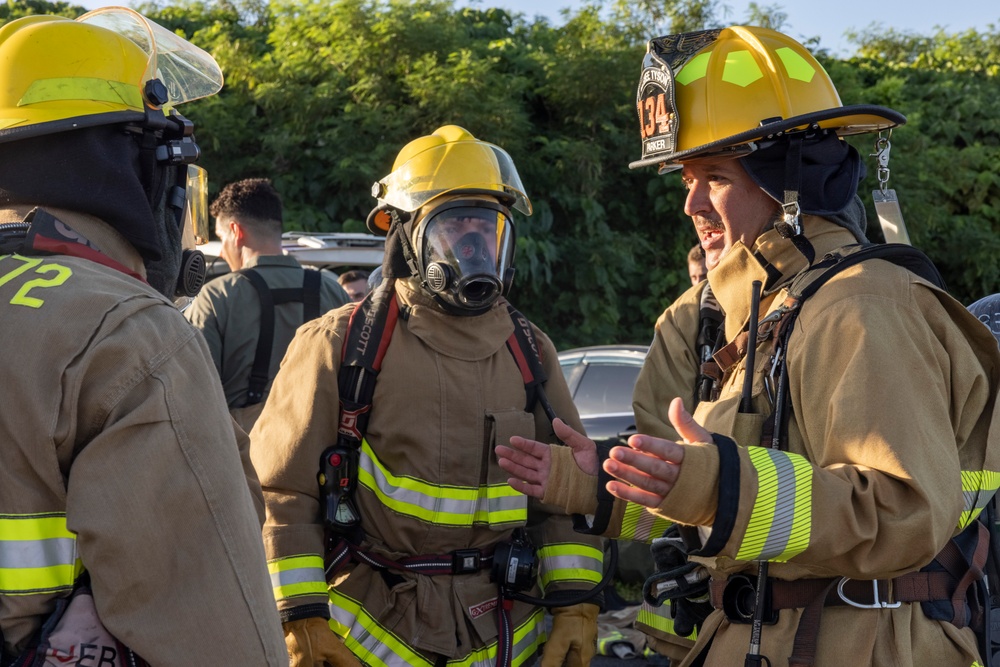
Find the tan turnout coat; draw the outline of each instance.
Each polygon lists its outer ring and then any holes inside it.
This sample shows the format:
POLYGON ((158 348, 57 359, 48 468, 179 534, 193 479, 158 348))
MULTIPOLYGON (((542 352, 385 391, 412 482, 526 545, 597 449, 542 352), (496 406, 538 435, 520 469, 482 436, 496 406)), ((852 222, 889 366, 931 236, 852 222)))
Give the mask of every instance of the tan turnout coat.
MULTIPOLYGON (((0 358, 5 380, 0 386, 0 510, 5 530, 0 534, 3 568, 32 567, 26 553, 61 553, 89 572, 98 613, 109 631, 153 665, 287 665, 278 618, 274 612, 254 498, 260 491, 250 467, 243 468, 233 426, 205 343, 168 300, 134 277, 86 259, 61 255, 28 258, 0 255, 0 358), (41 517, 63 522, 70 533, 47 540, 32 552, 17 529, 41 517)), ((0 590, 0 623, 8 655, 20 650, 70 588, 63 586, 14 596, 0 590)), ((109 226, 92 217, 52 208, 50 212, 108 257, 144 276, 143 263, 133 247, 109 226)), ((21 219, 27 210, 0 211, 0 223, 21 219)), ((4 581, 9 585, 21 580, 7 569, 4 581)))
MULTIPOLYGON (((395 283, 401 310, 376 383, 367 438, 373 477, 362 479, 356 498, 361 510, 366 550, 394 559, 420 555, 438 555, 469 547, 490 551, 524 521, 485 523, 483 515, 472 525, 443 525, 427 499, 408 504, 412 498, 397 491, 407 480, 416 480, 420 488, 435 486, 445 499, 453 488, 493 488, 508 494, 507 475, 497 464, 493 447, 516 435, 553 442, 551 426, 540 407, 527 414, 523 379, 505 342, 515 329, 503 299, 482 316, 458 317, 445 314, 411 282, 395 283)), ((339 395, 337 380, 344 336, 355 304, 350 304, 302 327, 293 340, 264 410, 251 435, 251 456, 260 475, 267 506, 265 545, 276 578, 287 572, 278 569, 302 556, 319 556, 324 550, 316 476, 321 453, 336 440, 339 395)), ((422 576, 406 572, 386 577, 364 564, 353 565, 329 592, 335 619, 350 626, 351 636, 358 642, 384 631, 424 656, 461 657, 496 640, 496 617, 491 608, 498 594, 487 569, 472 575, 422 576), (350 604, 360 605, 355 613, 337 612, 350 604)), ((568 516, 551 516, 535 502, 528 513, 543 572, 550 572, 546 592, 590 589, 601 570, 601 540, 573 532, 568 516), (546 564, 545 547, 571 550, 546 564), (590 581, 565 574, 576 567, 589 570, 590 581), (568 569, 553 579, 559 558, 568 569)), ((555 413, 577 429, 582 428, 549 338, 534 328, 548 382, 544 387, 555 413)), ((315 590, 313 595, 277 594, 279 609, 286 614, 305 604, 327 604, 327 594, 315 590)), ((535 609, 518 601, 513 608, 514 626, 525 623, 535 609)), ((385 641, 372 640, 371 651, 386 651, 385 641)))
MULTIPOLYGON (((753 413, 738 412, 744 375, 743 360, 729 370, 718 401, 700 403, 694 417, 710 431, 736 440, 735 463, 722 463, 717 444, 687 443, 676 483, 654 515, 700 528, 705 546, 700 559, 718 580, 736 573, 757 574, 757 559, 768 559, 770 576, 787 580, 840 577, 862 580, 887 579, 923 568, 995 492, 1000 462, 996 396, 1000 380, 1000 352, 991 333, 957 301, 907 270, 883 260, 868 260, 841 272, 804 303, 789 342, 787 362, 791 410, 787 454, 760 448, 761 424, 771 408, 764 381, 772 366, 768 341, 760 342, 752 382, 753 413), (792 490, 776 501, 775 489, 792 490), (734 480, 722 487, 722 475, 734 480)), ((858 609, 846 605, 823 608, 814 667, 898 665, 902 666, 971 667, 979 660, 973 631, 926 617, 919 603, 902 603, 898 608, 858 609)), ((779 276, 772 285, 780 288, 807 266, 803 255, 774 231, 768 231, 749 249, 737 243, 708 278, 726 316, 726 340, 734 340, 749 319, 751 280, 767 282, 766 266, 779 276)), ((727 667, 742 663, 749 649, 750 625, 730 623, 720 609, 708 617, 695 648, 681 666, 727 667)), ((760 649, 774 667, 787 666, 802 609, 780 610, 777 624, 764 626, 760 649)), ((854 242, 853 235, 823 218, 805 216, 805 231, 818 256, 854 242)), ((553 454, 553 477, 587 483, 568 455, 553 454)), ((554 489, 547 489, 546 500, 580 513, 593 505, 554 489)), ((784 302, 785 289, 778 289, 761 300, 761 318, 784 302)), ((630 506, 618 500, 608 535, 618 534, 630 506)))

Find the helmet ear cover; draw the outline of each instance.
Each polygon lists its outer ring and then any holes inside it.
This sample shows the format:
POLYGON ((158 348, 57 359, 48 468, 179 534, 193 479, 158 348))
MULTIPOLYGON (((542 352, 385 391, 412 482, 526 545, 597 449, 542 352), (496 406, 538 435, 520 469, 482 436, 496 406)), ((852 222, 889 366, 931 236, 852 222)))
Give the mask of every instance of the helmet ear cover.
POLYGON ((366 220, 366 226, 372 234, 386 237, 393 223, 404 224, 410 220, 413 214, 400 210, 385 203, 381 203, 371 210, 366 220))

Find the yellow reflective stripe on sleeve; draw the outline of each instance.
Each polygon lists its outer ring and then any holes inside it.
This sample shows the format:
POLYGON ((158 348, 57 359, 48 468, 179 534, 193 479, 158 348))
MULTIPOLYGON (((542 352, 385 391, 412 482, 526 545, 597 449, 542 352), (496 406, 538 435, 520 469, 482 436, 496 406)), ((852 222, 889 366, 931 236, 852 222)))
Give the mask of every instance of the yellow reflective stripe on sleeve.
POLYGON ((578 543, 548 544, 538 550, 539 566, 539 578, 544 589, 553 583, 576 582, 599 583, 603 574, 603 551, 590 545, 578 543))
MULTIPOLYGON (((637 614, 636 622, 637 626, 641 624, 665 634, 678 636, 674 628, 674 622, 670 615, 671 611, 669 600, 659 607, 655 607, 644 601, 637 614)), ((693 640, 697 638, 697 629, 686 637, 693 640)))
POLYGON ((671 521, 654 515, 643 506, 629 502, 626 507, 622 522, 622 527, 620 533, 620 539, 649 543, 654 539, 662 536, 665 531, 672 525, 671 521))
POLYGON ((78 558, 76 536, 67 529, 65 513, 42 513, 21 515, 0 515, 0 593, 7 595, 27 595, 45 593, 72 588, 76 579, 83 571, 83 565, 78 558))
MULTIPOLYGON (((344 640, 347 647, 367 665, 383 667, 435 667, 435 663, 427 659, 382 625, 365 610, 358 601, 344 595, 335 589, 330 589, 330 628, 344 640)), ((543 624, 545 611, 539 607, 513 632, 512 667, 518 667, 529 664, 545 637, 543 624)), ((495 640, 485 647, 471 651, 462 657, 450 659, 446 664, 450 667, 492 667, 496 664, 497 644, 495 640)), ((488 612, 495 615, 495 609, 488 612)))
POLYGON ((488 525, 523 524, 527 519, 527 497, 505 483, 475 487, 436 485, 411 477, 394 475, 378 459, 366 440, 362 444, 358 478, 360 484, 374 493, 383 505, 401 514, 437 525, 456 527, 469 527, 477 524, 488 525))
POLYGON ((747 450, 758 477, 758 490, 745 535, 736 556, 736 560, 763 560, 786 561, 805 550, 809 543, 811 520, 812 467, 806 459, 799 455, 752 445, 747 450))
POLYGON ((1000 486, 1000 472, 990 471, 963 471, 961 473, 963 500, 963 510, 960 516, 958 526, 960 530, 965 528, 973 522, 993 497, 1000 486))
POLYGON ((308 595, 327 595, 327 584, 325 578, 323 558, 317 555, 308 554, 288 557, 268 561, 267 565, 270 575, 273 593, 277 601, 308 595))

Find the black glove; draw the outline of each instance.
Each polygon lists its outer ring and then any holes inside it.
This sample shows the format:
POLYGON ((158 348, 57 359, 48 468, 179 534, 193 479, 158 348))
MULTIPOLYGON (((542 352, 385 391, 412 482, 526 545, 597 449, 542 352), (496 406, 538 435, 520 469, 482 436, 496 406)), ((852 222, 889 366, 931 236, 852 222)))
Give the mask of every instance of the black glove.
POLYGON ((714 609, 708 601, 696 601, 690 598, 679 598, 671 601, 671 611, 674 621, 674 633, 682 637, 686 637, 692 634, 696 628, 700 629, 703 622, 714 609))
POLYGON ((709 576, 706 569, 696 563, 689 562, 687 556, 688 551, 684 541, 680 535, 678 527, 674 525, 666 531, 662 537, 654 539, 650 548, 657 571, 644 582, 642 598, 650 604, 656 606, 662 605, 664 601, 691 598, 700 603, 707 596, 709 576))

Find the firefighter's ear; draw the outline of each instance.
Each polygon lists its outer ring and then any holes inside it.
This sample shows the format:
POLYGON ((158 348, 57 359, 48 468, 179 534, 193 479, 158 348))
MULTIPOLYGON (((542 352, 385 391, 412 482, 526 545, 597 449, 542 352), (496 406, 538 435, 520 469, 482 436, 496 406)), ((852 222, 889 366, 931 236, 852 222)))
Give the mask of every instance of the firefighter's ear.
POLYGON ((403 223, 409 218, 408 214, 386 204, 380 204, 371 211, 368 216, 366 222, 367 226, 371 233, 380 236, 386 236, 393 222, 398 222, 403 223))

